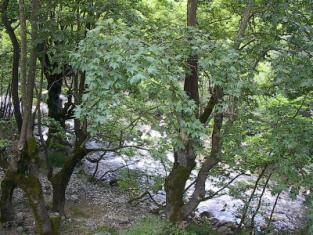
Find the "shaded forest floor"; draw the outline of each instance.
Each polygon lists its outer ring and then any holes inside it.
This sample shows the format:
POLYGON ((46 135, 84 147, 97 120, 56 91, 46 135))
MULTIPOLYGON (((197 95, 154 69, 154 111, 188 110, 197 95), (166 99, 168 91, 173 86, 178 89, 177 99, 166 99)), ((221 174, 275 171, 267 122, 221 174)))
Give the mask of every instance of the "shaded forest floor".
MULTIPOLYGON (((103 230, 122 231, 129 226, 147 215, 148 211, 148 204, 140 204, 133 206, 129 204, 127 195, 117 187, 106 186, 103 184, 99 184, 95 182, 90 182, 85 174, 80 171, 76 171, 72 177, 66 195, 67 201, 65 210, 66 216, 62 218, 61 235, 80 235, 97 234, 97 231, 103 230)), ((16 216, 16 220, 10 229, 5 228, 0 234, 10 235, 21 234, 37 234, 35 230, 34 220, 27 200, 21 190, 17 189, 14 194, 14 203, 16 216)), ((51 201, 51 186, 45 178, 42 178, 43 188, 47 201, 51 201)), ((1 172, 0 181, 3 175, 1 172)))
MULTIPOLYGON (((61 235, 125 235, 127 228, 146 217, 151 215, 150 211, 154 207, 153 202, 147 201, 134 205, 128 204, 129 196, 117 186, 111 186, 103 182, 91 181, 89 176, 83 171, 79 166, 72 176, 70 183, 66 192, 66 200, 65 217, 62 216, 61 235)), ((27 200, 23 192, 18 188, 14 194, 14 204, 16 216, 15 222, 8 227, 4 224, 2 231, 0 229, 0 235, 36 235, 34 220, 27 200)), ((199 218, 192 218, 200 224, 207 223, 210 227, 215 229, 204 233, 197 233, 195 234, 226 235, 239 234, 235 232, 236 225, 225 221, 219 221, 209 215, 199 218)), ((50 203, 51 201, 52 190, 49 182, 43 175, 41 180, 46 201, 50 203)), ((267 234, 284 234, 282 233, 273 231, 267 234)), ((0 182, 3 176, 3 172, 0 172, 0 182)), ((293 232, 291 234, 301 234, 293 232)))

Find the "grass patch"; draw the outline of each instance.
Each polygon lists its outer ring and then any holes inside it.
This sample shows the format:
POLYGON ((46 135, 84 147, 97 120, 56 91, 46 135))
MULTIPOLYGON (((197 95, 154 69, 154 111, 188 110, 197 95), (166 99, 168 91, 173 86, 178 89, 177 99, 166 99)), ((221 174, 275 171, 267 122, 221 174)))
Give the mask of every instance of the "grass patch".
POLYGON ((207 234, 214 235, 219 235, 219 233, 213 230, 211 225, 207 223, 202 224, 198 224, 192 223, 187 226, 186 230, 188 233, 188 234, 205 235, 209 235, 207 234))
POLYGON ((181 228, 172 224, 167 221, 156 216, 148 216, 132 226, 125 232, 122 234, 129 235, 209 235, 207 234, 214 235, 218 235, 218 233, 213 231, 211 226, 208 224, 202 224, 200 225, 196 224, 192 224, 188 225, 186 229, 181 228))
POLYGON ((94 235, 94 234, 103 232, 103 233, 107 232, 111 234, 112 235, 118 235, 118 233, 116 229, 112 227, 105 225, 103 225, 99 227, 91 233, 90 234, 90 235, 94 235))

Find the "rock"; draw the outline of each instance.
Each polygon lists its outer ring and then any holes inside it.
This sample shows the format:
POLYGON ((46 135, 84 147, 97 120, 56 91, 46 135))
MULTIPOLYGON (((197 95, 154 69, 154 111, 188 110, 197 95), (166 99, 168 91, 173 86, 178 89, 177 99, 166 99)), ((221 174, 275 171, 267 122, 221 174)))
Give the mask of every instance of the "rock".
POLYGON ((212 212, 207 211, 205 211, 201 213, 200 216, 200 217, 204 217, 211 218, 215 216, 211 213, 212 212))
MULTIPOLYGON (((25 231, 28 232, 33 230, 33 227, 31 226, 24 226, 24 233, 25 231)), ((32 234, 27 234, 30 235, 32 234)))
POLYGON ((24 230, 22 226, 18 226, 16 230, 18 233, 22 233, 24 230))
POLYGON ((218 228, 217 231, 222 235, 233 235, 233 232, 227 227, 229 226, 222 226, 218 228))
POLYGON ((217 225, 219 222, 219 220, 215 218, 212 218, 211 222, 212 224, 213 225, 217 227, 217 225))
POLYGON ((70 196, 72 197, 70 197, 73 202, 76 203, 80 200, 79 199, 78 195, 74 194, 72 195, 70 196))
POLYGON ((18 212, 16 215, 16 220, 19 221, 23 221, 25 218, 25 214, 22 212, 18 212))
POLYGON ((222 227, 223 226, 227 227, 227 225, 229 222, 227 221, 221 220, 216 223, 216 227, 222 227), (226 225, 226 226, 225 226, 225 225, 226 225))
POLYGON ((128 224, 130 222, 129 219, 130 218, 122 217, 120 218, 119 219, 119 224, 128 224))
POLYGON ((110 180, 109 183, 111 187, 116 186, 118 186, 118 180, 115 178, 114 178, 110 180))

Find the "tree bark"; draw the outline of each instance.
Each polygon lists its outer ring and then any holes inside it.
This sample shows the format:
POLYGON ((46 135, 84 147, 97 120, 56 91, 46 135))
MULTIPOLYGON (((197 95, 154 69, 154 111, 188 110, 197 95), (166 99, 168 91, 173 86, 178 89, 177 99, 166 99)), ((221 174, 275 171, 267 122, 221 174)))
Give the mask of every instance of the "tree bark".
MULTIPOLYGON (((74 150, 71 156, 65 161, 64 165, 61 170, 55 175, 49 178, 52 184, 53 188, 53 203, 52 210, 64 214, 65 196, 65 192, 72 174, 77 164, 85 157, 88 152, 84 145, 84 143, 87 137, 86 128, 86 122, 81 123, 81 121, 77 119, 74 119, 74 129, 76 138, 74 146, 74 150)), ((81 73, 80 80, 78 76, 74 79, 74 87, 75 105, 79 105, 83 94, 85 89, 85 75, 81 73)))
MULTIPOLYGON (((195 160, 196 156, 194 148, 194 141, 188 136, 184 133, 184 130, 180 130, 182 138, 184 145, 183 149, 174 149, 174 164, 172 170, 165 180, 166 202, 166 214, 168 218, 171 222, 175 223, 184 219, 185 215, 183 211, 184 203, 184 194, 186 183, 190 175, 196 164, 195 160)), ((196 55, 190 55, 187 61, 187 69, 184 84, 184 90, 190 99, 194 101, 198 109, 194 112, 197 117, 198 115, 199 98, 198 83, 198 59, 196 55)), ((197 23, 197 0, 188 0, 187 5, 187 26, 194 27, 197 23)))
MULTIPOLYGON (((194 150, 194 145, 197 141, 187 136, 188 141, 184 141, 184 149, 179 151, 174 151, 175 162, 171 172, 165 182, 165 189, 167 194, 166 207, 167 216, 171 222, 177 222, 188 216, 198 205, 203 199, 205 195, 205 181, 210 171, 219 161, 222 145, 220 136, 223 122, 223 113, 216 113, 214 117, 214 124, 212 136, 212 144, 210 157, 204 161, 196 179, 195 189, 190 199, 187 203, 184 203, 183 195, 185 191, 186 182, 189 178, 191 172, 195 166, 195 160, 196 156, 194 150)), ((185 77, 184 89, 189 98, 195 102, 197 109, 195 113, 201 123, 205 125, 212 113, 216 104, 223 98, 223 91, 222 87, 215 85, 210 99, 203 113, 199 115, 199 101, 198 78, 198 60, 197 55, 191 54, 187 61, 188 71, 185 77)), ((237 37, 233 47, 239 49, 240 42, 248 25, 249 20, 251 17, 251 12, 253 0, 249 0, 248 4, 241 20, 237 37)), ((187 26, 194 27, 197 25, 197 0, 188 0, 187 5, 187 26)))
POLYGON ((8 222, 14 221, 14 217, 15 215, 13 206, 12 201, 13 193, 16 186, 15 182, 10 180, 6 178, 5 177, 1 183, 1 197, 0 201, 1 211, 1 222, 5 223, 8 222))
POLYGON ((39 0, 32 0, 31 13, 31 36, 32 44, 28 66, 28 74, 26 74, 27 62, 26 64, 27 47, 26 28, 25 7, 24 0, 19 0, 19 8, 21 28, 22 54, 21 63, 22 73, 23 103, 24 110, 23 117, 23 122, 18 146, 18 150, 16 160, 16 169, 12 168, 7 171, 6 176, 13 181, 25 192, 30 202, 39 232, 44 235, 50 235, 57 234, 57 231, 53 231, 53 227, 45 204, 40 182, 38 176, 39 172, 38 167, 38 147, 35 139, 33 136, 33 117, 32 113, 33 95, 33 91, 35 83, 37 55, 37 49, 35 44, 38 37, 37 36, 39 0))
MULTIPOLYGON (((28 122, 30 118, 31 114, 31 108, 28 108, 27 104, 30 103, 26 100, 27 86, 27 53, 27 43, 26 26, 25 7, 24 0, 19 0, 19 16, 20 20, 21 42, 21 59, 20 63, 21 77, 22 102, 23 106, 23 120, 18 146, 18 150, 21 151, 23 150, 26 140, 28 122)), ((32 100, 31 96, 28 100, 32 100)))
POLYGON ((189 178, 191 172, 196 165, 195 160, 195 155, 193 145, 190 141, 186 144, 185 149, 179 150, 174 150, 174 157, 175 161, 172 170, 168 176, 165 181, 166 201, 166 214, 169 220, 174 223, 180 221, 184 219, 185 215, 183 211, 184 201, 184 197, 183 199, 186 183, 189 178))
POLYGON ((5 28, 10 38, 13 48, 12 72, 12 83, 11 81, 12 87, 11 86, 12 95, 12 99, 14 110, 14 114, 18 129, 19 133, 21 131, 22 125, 22 115, 20 109, 20 104, 18 86, 18 72, 19 66, 20 52, 20 48, 19 43, 15 34, 14 30, 11 25, 10 21, 7 14, 7 11, 9 0, 4 0, 2 6, 2 20, 5 28))
POLYGON ((26 177, 24 176, 19 179, 18 178, 18 183, 26 194, 29 200, 36 222, 36 224, 39 230, 40 234, 45 235, 54 235, 58 234, 58 231, 53 231, 53 227, 47 209, 44 199, 40 182, 37 176, 28 176, 26 177))
POLYGON ((42 49, 40 50, 39 51, 39 58, 43 67, 43 69, 47 82, 48 97, 47 101, 48 111, 48 116, 60 123, 60 125, 64 127, 64 121, 62 117, 62 101, 60 98, 60 96, 62 88, 64 73, 63 71, 59 72, 55 72, 58 68, 57 69, 58 65, 59 64, 51 62, 48 55, 44 50, 45 45, 41 44, 41 45, 37 47, 42 49))
POLYGON ((64 127, 64 121, 62 118, 62 102, 60 98, 61 91, 62 87, 63 75, 61 74, 46 75, 47 80, 48 84, 47 86, 48 92, 48 98, 47 102, 48 108, 48 116, 60 123, 60 125, 64 127))
POLYGON ((210 156, 203 162, 197 177, 196 180, 195 189, 191 197, 184 207, 184 212, 185 216, 188 216, 198 205, 205 197, 205 183, 211 169, 216 165, 217 165, 220 160, 220 154, 222 146, 221 139, 221 132, 223 121, 223 113, 216 113, 214 117, 214 123, 212 137, 212 144, 210 156))
POLYGON ((11 202, 12 195, 13 193, 12 189, 13 189, 17 186, 22 189, 25 193, 30 203, 36 222, 37 227, 40 234, 45 235, 54 235, 58 234, 58 231, 54 231, 44 199, 40 182, 38 176, 38 169, 37 165, 38 161, 38 150, 36 142, 34 138, 29 138, 26 142, 21 154, 20 159, 15 165, 10 165, 6 171, 5 178, 1 185, 4 190, 2 195, 1 202, 1 212, 13 214, 11 202))
MULTIPOLYGON (((198 78, 198 59, 196 55, 191 54, 187 61, 188 70, 185 77, 184 85, 184 89, 186 93, 190 98, 192 100, 196 103, 197 107, 199 104, 199 99, 198 78)), ((188 0, 187 5, 187 26, 191 27, 195 27, 197 24, 197 0, 188 0)), ((192 37, 190 37, 191 41, 192 37)))
POLYGON ((88 152, 84 147, 77 147, 74 151, 73 155, 68 159, 66 161, 64 164, 63 168, 55 175, 50 179, 53 189, 53 201, 52 210, 59 213, 64 214, 65 196, 66 189, 70 180, 72 174, 76 166, 84 157, 88 152))

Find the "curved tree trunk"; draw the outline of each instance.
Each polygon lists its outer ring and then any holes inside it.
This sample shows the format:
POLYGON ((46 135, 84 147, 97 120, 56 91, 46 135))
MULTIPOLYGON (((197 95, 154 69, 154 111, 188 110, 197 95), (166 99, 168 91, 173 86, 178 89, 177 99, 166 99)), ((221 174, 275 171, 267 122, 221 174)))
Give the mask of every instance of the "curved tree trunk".
POLYGON ((12 72, 12 85, 11 89, 12 93, 12 99, 14 110, 14 114, 17 125, 19 132, 21 131, 22 125, 22 117, 20 109, 20 104, 18 86, 18 72, 19 66, 20 52, 20 48, 19 43, 15 34, 14 30, 11 25, 11 24, 7 15, 7 11, 9 0, 4 0, 2 6, 2 20, 5 28, 10 38, 13 47, 13 51, 12 72))
MULTIPOLYGON (((179 151, 174 151, 175 161, 171 172, 166 179, 165 184, 167 208, 167 216, 171 222, 178 222, 185 218, 195 209, 205 196, 205 182, 210 170, 219 162, 220 154, 222 146, 220 134, 223 123, 223 113, 216 113, 214 117, 214 124, 212 136, 212 144, 210 157, 203 162, 197 177, 194 191, 191 197, 187 203, 184 203, 183 196, 185 189, 185 185, 195 165, 195 161, 194 144, 198 141, 187 136, 188 141, 184 141, 184 149, 179 151)), ((205 124, 213 112, 215 105, 221 101, 223 97, 223 88, 219 86, 215 85, 208 103, 204 110, 200 115, 199 110, 199 101, 198 78, 198 59, 196 55, 190 55, 187 61, 188 71, 185 76, 184 89, 189 98, 194 101, 197 106, 195 114, 201 123, 205 124)), ((239 49, 240 43, 248 24, 251 14, 253 0, 249 0, 248 4, 243 14, 240 24, 237 39, 234 45, 235 49, 239 49)), ((197 23, 197 0, 187 0, 187 26, 192 27, 196 27, 197 23)), ((193 38, 190 35, 190 40, 193 38)))
POLYGON ((212 168, 217 165, 220 160, 220 154, 222 146, 221 139, 221 132, 223 121, 223 113, 216 113, 214 117, 213 133, 211 138, 212 142, 211 152, 209 157, 203 162, 195 182, 195 189, 188 202, 185 204, 184 209, 185 216, 188 216, 199 204, 205 197, 205 183, 208 176, 212 168))
MULTIPOLYGON (((86 130, 86 123, 81 123, 79 119, 74 119, 74 128, 76 139, 73 152, 69 158, 65 162, 61 170, 55 175, 49 178, 52 184, 53 190, 53 203, 52 210, 64 214, 65 196, 65 192, 73 172, 77 164, 85 157, 88 152, 84 145, 84 141, 85 141, 87 137, 86 130)), ((80 80, 78 77, 75 77, 74 86, 75 97, 76 97, 75 101, 75 105, 80 104, 82 95, 83 95, 85 87, 85 75, 81 74, 80 80)))
POLYGON ((77 147, 74 151, 73 155, 65 162, 63 168, 55 175, 50 179, 53 189, 53 201, 52 210, 59 213, 64 214, 65 198, 65 193, 72 174, 76 166, 84 157, 87 153, 86 149, 81 147, 77 147))

